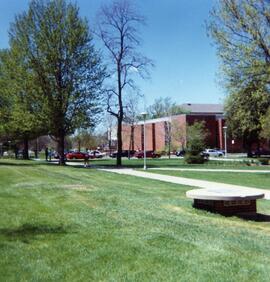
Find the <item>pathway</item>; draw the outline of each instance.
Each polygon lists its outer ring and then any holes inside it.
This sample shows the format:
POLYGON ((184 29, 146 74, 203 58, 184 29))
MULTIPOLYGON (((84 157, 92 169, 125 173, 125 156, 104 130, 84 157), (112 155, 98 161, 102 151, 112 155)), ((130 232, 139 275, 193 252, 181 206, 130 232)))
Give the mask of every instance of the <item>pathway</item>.
POLYGON ((189 171, 208 172, 226 172, 245 173, 270 173, 270 170, 258 170, 250 169, 252 170, 242 169, 214 169, 202 168, 204 169, 196 168, 182 168, 174 167, 176 168, 170 167, 162 167, 160 168, 148 168, 148 170, 157 170, 176 171, 189 171))
POLYGON ((265 199, 270 199, 270 191, 262 189, 258 189, 256 188, 237 185, 226 184, 222 183, 202 180, 193 179, 181 177, 172 176, 164 175, 142 171, 139 171, 131 169, 126 169, 122 168, 124 169, 99 169, 107 172, 111 172, 119 174, 135 176, 150 179, 178 184, 195 187, 204 188, 214 188, 218 188, 222 190, 231 189, 242 189, 246 191, 248 190, 255 192, 264 193, 265 195, 265 199))

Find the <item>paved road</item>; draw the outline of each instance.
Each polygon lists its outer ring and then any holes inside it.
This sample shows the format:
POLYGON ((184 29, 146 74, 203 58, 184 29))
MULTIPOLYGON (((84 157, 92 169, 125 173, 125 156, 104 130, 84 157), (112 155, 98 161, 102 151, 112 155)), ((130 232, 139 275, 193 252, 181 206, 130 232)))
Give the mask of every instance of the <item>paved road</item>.
POLYGON ((256 188, 237 185, 226 184, 222 183, 202 180, 192 179, 188 178, 171 176, 158 174, 154 173, 151 173, 143 171, 139 171, 131 169, 100 169, 100 170, 108 172, 126 175, 130 175, 144 178, 153 179, 155 180, 167 182, 189 186, 203 188, 217 188, 221 190, 232 189, 242 189, 246 191, 264 193, 266 199, 270 200, 270 191, 262 189, 258 189, 256 188))

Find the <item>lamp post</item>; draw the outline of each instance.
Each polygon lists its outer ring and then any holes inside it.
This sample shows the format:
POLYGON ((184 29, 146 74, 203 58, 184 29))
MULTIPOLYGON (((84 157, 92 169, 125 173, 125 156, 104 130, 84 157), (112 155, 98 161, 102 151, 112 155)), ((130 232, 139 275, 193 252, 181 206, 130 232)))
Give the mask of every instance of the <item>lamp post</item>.
POLYGON ((145 126, 146 118, 147 113, 146 112, 142 112, 141 115, 143 117, 144 121, 144 138, 143 142, 144 146, 144 170, 146 170, 146 130, 145 126))
POLYGON ((223 127, 224 133, 224 143, 225 149, 224 147, 225 151, 225 157, 227 157, 227 126, 225 126, 223 127))

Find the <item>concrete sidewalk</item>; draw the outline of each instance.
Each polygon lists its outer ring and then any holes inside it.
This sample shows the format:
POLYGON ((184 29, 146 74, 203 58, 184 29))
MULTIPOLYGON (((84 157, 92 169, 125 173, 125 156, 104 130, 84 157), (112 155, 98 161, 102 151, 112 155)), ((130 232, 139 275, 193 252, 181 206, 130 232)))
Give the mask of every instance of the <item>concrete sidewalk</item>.
MULTIPOLYGON (((270 199, 270 191, 262 189, 258 189, 256 188, 237 185, 226 184, 222 183, 202 180, 193 179, 181 177, 179 177, 164 175, 142 171, 138 171, 131 169, 100 169, 100 170, 108 172, 120 174, 125 175, 129 175, 139 177, 156 180, 166 182, 183 185, 194 187, 205 188, 217 188, 221 190, 226 189, 241 189, 246 190, 244 191, 250 190, 250 192, 255 192, 264 193, 265 197, 263 198, 268 199, 270 199)), ((270 189, 270 184, 269 187, 270 189)))
POLYGON ((264 173, 269 174, 270 172, 270 170, 253 170, 255 169, 250 170, 244 169, 246 170, 234 169, 212 169, 202 168, 204 169, 196 168, 183 168, 164 167, 160 168, 149 168, 146 170, 157 170, 174 171, 190 171, 207 172, 227 172, 244 173, 264 173))

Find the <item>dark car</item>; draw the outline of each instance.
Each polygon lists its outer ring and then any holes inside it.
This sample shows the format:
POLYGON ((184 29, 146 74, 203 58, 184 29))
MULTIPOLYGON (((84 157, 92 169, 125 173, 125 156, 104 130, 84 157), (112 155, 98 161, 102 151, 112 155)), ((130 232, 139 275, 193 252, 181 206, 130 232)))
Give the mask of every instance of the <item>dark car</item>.
MULTIPOLYGON (((155 152, 156 151, 146 151, 146 157, 149 158, 160 158, 161 156, 160 154, 155 152)), ((144 151, 139 151, 135 153, 134 157, 140 158, 144 158, 144 151)))
POLYGON ((71 159, 82 159, 89 158, 89 154, 82 152, 70 152, 66 154, 66 158, 70 160, 71 159))
MULTIPOLYGON (((128 151, 130 150, 123 150, 121 156, 122 157, 133 157, 136 151, 132 150, 128 151)), ((117 151, 110 154, 111 159, 112 158, 116 158, 118 153, 117 151)))
POLYGON ((181 150, 176 152, 176 156, 181 157, 183 157, 185 155, 186 151, 185 150, 181 150))
POLYGON ((261 149, 257 149, 257 150, 252 151, 248 153, 248 157, 270 157, 270 150, 261 149))

